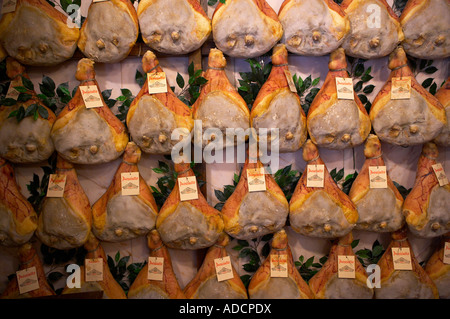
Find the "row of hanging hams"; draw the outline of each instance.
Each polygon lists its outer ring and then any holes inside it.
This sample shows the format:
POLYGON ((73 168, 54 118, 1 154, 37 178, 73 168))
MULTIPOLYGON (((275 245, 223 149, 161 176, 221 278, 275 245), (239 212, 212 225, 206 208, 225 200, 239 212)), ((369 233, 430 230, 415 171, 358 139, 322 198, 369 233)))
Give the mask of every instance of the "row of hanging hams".
POLYGON ((389 55, 401 42, 409 55, 427 60, 449 57, 449 44, 447 39, 449 26, 450 3, 446 0, 409 1, 399 18, 385 0, 345 0, 339 5, 331 0, 284 0, 277 14, 265 0, 228 0, 217 5, 210 20, 198 0, 141 0, 136 11, 130 0, 114 0, 90 3, 87 17, 80 29, 68 23, 69 18, 44 0, 19 0, 14 11, 3 15, 0 25, 0 41, 3 56, 10 55, 26 65, 54 65, 71 58, 78 47, 85 56, 97 62, 110 63, 118 62, 127 57, 141 32, 143 41, 153 50, 168 54, 187 54, 201 47, 211 34, 216 46, 229 57, 246 58, 260 56, 269 51, 279 41, 285 44, 290 52, 301 55, 316 56, 329 54, 342 45, 347 55, 367 59, 379 58, 389 55))

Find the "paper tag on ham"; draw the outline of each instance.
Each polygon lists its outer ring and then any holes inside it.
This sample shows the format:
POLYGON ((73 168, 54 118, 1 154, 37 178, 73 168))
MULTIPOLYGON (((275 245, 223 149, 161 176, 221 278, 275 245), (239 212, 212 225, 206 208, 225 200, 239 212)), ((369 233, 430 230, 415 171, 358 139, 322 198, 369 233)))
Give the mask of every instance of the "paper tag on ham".
POLYGON ((262 166, 261 168, 249 169, 247 169, 247 178, 248 188, 249 192, 264 191, 266 190, 265 173, 264 169, 262 166))
POLYGON ((449 184, 448 178, 447 178, 444 170, 441 163, 437 163, 437 164, 432 165, 432 167, 437 178, 439 182, 439 185, 442 186, 449 184))
POLYGON ((162 257, 148 257, 148 277, 147 275, 148 280, 162 281, 163 280, 164 270, 164 258, 162 257))
POLYGON ((396 270, 412 270, 412 264, 411 260, 410 249, 407 247, 403 248, 394 248, 396 247, 392 248, 392 253, 394 268, 396 270))
POLYGON ((89 282, 96 281, 102 281, 103 279, 103 259, 101 258, 96 258, 94 259, 85 259, 85 280, 86 282, 91 281, 89 282))
POLYGON ((66 175, 50 174, 49 179, 47 191, 46 197, 63 197, 65 188, 66 180, 66 175))
POLYGON ((273 277, 288 277, 287 255, 280 255, 272 254, 274 255, 270 255, 270 272, 271 270, 270 276, 273 277))
POLYGON ((348 78, 336 77, 336 88, 338 100, 339 99, 353 100, 354 99, 354 95, 352 78, 348 78))
POLYGON ((338 278, 355 278, 355 258, 354 256, 346 255, 338 255, 338 278))
POLYGON ((39 283, 37 275, 36 267, 31 267, 16 272, 17 280, 19 289, 19 293, 22 294, 38 289, 39 289, 39 283))
POLYGON ((224 256, 226 257, 218 258, 214 259, 214 263, 218 282, 219 281, 222 281, 231 279, 235 276, 233 274, 231 261, 230 256, 224 256))
POLYGON ((400 78, 392 78, 391 93, 391 99, 410 99, 411 87, 411 78, 409 77, 404 77, 400 78))
POLYGON ((178 182, 180 198, 181 201, 191 200, 198 199, 197 183, 196 178, 195 176, 190 176, 188 177, 182 177, 178 178, 178 182))
POLYGON ((323 164, 320 164, 316 165, 307 165, 307 187, 324 187, 324 166, 323 164))
POLYGON ((297 90, 294 82, 290 71, 289 69, 285 69, 284 72, 286 77, 287 83, 288 81, 289 88, 293 93, 297 93, 297 90))
POLYGON ((96 85, 92 85, 88 86, 81 86, 79 87, 82 95, 83 100, 85 104, 86 108, 91 108, 102 107, 103 105, 102 98, 101 100, 100 94, 96 85))
POLYGON ((387 179, 386 166, 369 166, 369 174, 370 188, 387 188, 387 179))
POLYGON ((139 195, 140 191, 139 184, 139 172, 128 172, 126 173, 121 173, 121 192, 122 196, 137 195, 139 195))
POLYGON ((450 264, 450 242, 445 242, 443 256, 443 263, 446 264, 450 264))
POLYGON ((12 82, 9 87, 6 95, 5 98, 9 98, 17 100, 20 94, 20 92, 15 89, 12 85, 12 82))
POLYGON ((148 93, 150 94, 161 93, 165 93, 168 91, 166 77, 165 72, 156 72, 154 73, 147 73, 148 93))
POLYGON ((1 13, 2 15, 8 13, 13 12, 16 10, 16 6, 17 0, 3 0, 1 11, 1 13))

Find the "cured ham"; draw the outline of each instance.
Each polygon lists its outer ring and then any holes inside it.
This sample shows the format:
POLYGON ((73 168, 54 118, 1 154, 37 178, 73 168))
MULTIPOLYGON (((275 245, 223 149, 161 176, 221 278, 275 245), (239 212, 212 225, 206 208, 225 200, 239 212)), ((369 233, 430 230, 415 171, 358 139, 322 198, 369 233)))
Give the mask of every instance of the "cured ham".
POLYGON ((115 63, 120 61, 127 57, 137 40, 139 33, 138 17, 130 0, 113 0, 112 1, 92 2, 88 10, 87 17, 80 30, 80 37, 78 43, 78 47, 83 53, 87 57, 97 62, 110 63, 115 63))
MULTIPOLYGON (((309 135, 312 141, 320 147, 335 149, 341 149, 350 148, 362 144, 370 132, 371 128, 370 119, 364 106, 361 102, 356 93, 353 93, 353 99, 346 99, 338 98, 338 90, 337 86, 338 80, 342 82, 342 78, 350 78, 347 69, 347 63, 344 49, 340 48, 330 54, 329 71, 323 85, 312 102, 307 115, 307 125, 309 135)), ((343 86, 340 90, 349 90, 347 87, 343 86)))
POLYGON ((247 291, 238 274, 231 263, 227 269, 226 266, 221 266, 221 263, 224 263, 223 258, 228 256, 226 249, 226 247, 229 243, 229 237, 223 232, 215 244, 211 247, 208 250, 202 264, 194 278, 188 283, 184 289, 185 296, 189 299, 248 299, 247 291), (221 272, 221 270, 231 271, 233 275, 231 279, 223 280, 219 281, 218 276, 221 272))
POLYGON ((450 299, 450 263, 444 263, 444 258, 449 258, 449 248, 445 249, 445 245, 450 242, 450 231, 441 237, 438 245, 434 252, 431 256, 426 263, 425 267, 425 271, 436 286, 438 290, 439 298, 444 299, 450 299))
POLYGON ((289 216, 290 226, 297 232, 306 236, 326 238, 334 238, 341 237, 350 232, 355 226, 358 219, 358 212, 356 207, 350 199, 336 184, 329 173, 324 162, 320 157, 317 146, 311 140, 307 140, 303 147, 303 158, 307 165, 294 191, 289 204, 289 216), (323 165, 323 187, 308 187, 308 179, 313 180, 320 180, 322 177, 318 174, 321 168, 315 165, 323 165))
POLYGON ((341 3, 341 7, 345 12, 350 20, 351 30, 342 45, 347 55, 354 57, 365 59, 374 59, 383 57, 390 54, 404 38, 404 36, 399 19, 386 1, 387 0, 345 0, 341 3))
POLYGON ((330 250, 327 260, 320 270, 309 280, 309 285, 313 294, 316 299, 372 299, 374 294, 374 290, 367 285, 368 276, 364 268, 354 253, 351 246, 353 239, 352 232, 334 241, 330 250), (344 278, 339 272, 345 273, 348 268, 353 268, 345 264, 338 261, 339 258, 344 261, 354 259, 354 278, 344 278))
MULTIPOLYGON (((189 135, 193 127, 192 113, 188 106, 179 100, 167 82, 167 93, 161 93, 149 94, 148 78, 139 93, 131 104, 127 116, 127 124, 132 140, 140 147, 143 152, 153 154, 170 154, 173 146, 179 141, 171 138, 172 132, 177 128, 184 131, 182 134, 189 135)), ((159 64, 158 60, 153 52, 147 51, 144 55, 142 61, 142 65, 144 72, 151 75, 163 71, 159 64)))
MULTIPOLYGON (((46 197, 43 202, 39 216, 38 225, 36 232, 36 236, 46 245, 53 248, 64 250, 83 246, 87 240, 91 230, 92 220, 92 214, 89 200, 80 184, 75 170, 72 164, 66 161, 58 155, 55 174, 57 179, 66 179, 65 185, 63 193, 63 197, 46 197)), ((62 187, 57 184, 55 186, 62 187)))
POLYGON ((260 56, 268 51, 282 38, 283 32, 283 28, 276 13, 265 0, 228 0, 224 3, 218 3, 212 17, 212 32, 214 41, 218 49, 222 51, 229 56, 239 58, 250 58, 260 56))
POLYGON ((143 40, 148 46, 157 51, 169 54, 186 54, 196 50, 207 40, 211 32, 211 21, 201 6, 199 0, 142 0, 138 6, 138 18, 143 40))
POLYGON ((0 43, 3 48, 9 55, 25 65, 44 66, 49 66, 56 65, 67 60, 72 57, 77 47, 77 42, 80 35, 79 29, 69 23, 71 19, 61 12, 52 6, 45 0, 18 0, 14 12, 4 14, 0 22, 0 43))
POLYGON ((450 56, 450 42, 447 38, 450 27, 450 1, 446 0, 423 0, 425 1, 409 0, 402 12, 400 19, 405 38, 402 44, 408 55, 422 59, 442 59, 450 56))
POLYGON ((109 162, 118 158, 123 152, 128 142, 128 136, 123 124, 111 111, 105 103, 101 95, 101 91, 95 79, 94 61, 83 57, 78 63, 77 69, 75 77, 81 83, 74 96, 59 114, 52 128, 51 135, 56 150, 65 160, 78 164, 95 164, 109 162), (93 100, 100 98, 102 107, 87 108, 81 92, 81 88, 87 92, 86 86, 97 90, 100 96, 91 95, 93 100))
POLYGON ((284 228, 275 233, 271 243, 271 251, 265 260, 252 277, 248 287, 249 295, 251 299, 313 299, 314 297, 308 285, 301 276, 294 263, 292 253, 288 243, 288 238, 284 228), (272 267, 276 270, 280 269, 285 272, 284 277, 272 276, 272 267))
POLYGON ((122 162, 118 168, 110 185, 106 191, 97 201, 92 207, 93 223, 92 231, 100 240, 113 242, 129 240, 146 234, 155 227, 156 219, 158 208, 151 191, 144 179, 139 173, 138 164, 141 157, 141 152, 138 146, 133 142, 129 142, 124 153, 122 162), (138 195, 122 195, 123 190, 132 189, 139 187, 139 191, 138 195), (137 178, 127 173, 138 173, 137 178))
POLYGON ((147 241, 150 251, 150 257, 163 258, 163 276, 161 281, 148 279, 149 269, 149 264, 147 263, 141 270, 130 288, 128 295, 128 299, 184 299, 186 298, 178 283, 177 279, 172 267, 171 257, 167 248, 162 241, 157 230, 153 229, 147 236, 147 241))
POLYGON ((226 201, 221 211, 222 217, 224 221, 225 231, 231 236, 235 238, 248 240, 278 231, 285 225, 289 212, 289 205, 283 192, 274 179, 270 174, 264 173, 264 177, 257 178, 253 179, 249 181, 249 174, 253 174, 253 170, 264 168, 262 163, 258 160, 250 161, 248 155, 246 161, 242 169, 242 175, 233 193, 226 201), (261 191, 249 191, 249 183, 258 183, 261 178, 265 179, 266 190, 261 191))
POLYGON ((441 103, 418 83, 407 63, 407 57, 403 48, 400 46, 391 53, 388 66, 391 71, 388 79, 376 96, 374 100, 369 114, 375 134, 383 141, 391 144, 405 146, 417 145, 425 143, 434 139, 441 131, 447 122, 445 111, 441 103), (392 94, 407 92, 408 88, 410 92, 410 99, 393 99, 392 94), (398 79, 411 80, 410 87, 408 83, 397 85, 394 88, 392 83, 398 79))
POLYGON ((102 299, 126 299, 127 297, 124 291, 120 285, 112 275, 107 262, 107 257, 98 239, 91 233, 88 238, 84 246, 87 252, 85 258, 86 259, 97 259, 101 258, 103 263, 102 269, 103 277, 102 281, 86 281, 86 266, 80 266, 80 288, 70 288, 66 285, 62 292, 62 294, 80 293, 96 291, 103 291, 102 299))
MULTIPOLYGON (((32 97, 25 102, 19 102, 12 106, 0 106, 0 156, 14 163, 37 163, 48 159, 54 153, 54 146, 50 137, 50 133, 52 126, 56 119, 55 113, 42 103, 33 90, 26 89, 26 93, 32 97), (9 117, 12 112, 17 112, 22 107, 25 111, 33 105, 38 105, 37 118, 34 115, 25 117, 19 121, 14 117, 9 117), (46 118, 42 116, 46 114, 46 118)), ((30 80, 24 67, 18 62, 9 56, 6 60, 7 75, 11 79, 9 91, 16 87, 24 87, 23 81, 30 80)))
POLYGON ((330 53, 340 47, 345 38, 350 33, 350 21, 345 13, 336 2, 329 0, 285 0, 282 4, 278 13, 278 16, 283 27, 284 33, 281 42, 285 44, 288 51, 298 55, 315 56, 322 56, 330 53), (297 18, 302 15, 301 19, 297 18))
MULTIPOLYGON (((279 44, 274 47, 272 57, 272 70, 267 80, 261 88, 253 104, 250 116, 251 125, 258 132, 260 128, 275 129, 279 129, 279 137, 278 148, 279 152, 293 152, 299 150, 305 141, 307 136, 306 123, 306 117, 301 105, 299 96, 290 90, 288 83, 287 76, 285 72, 289 72, 288 61, 288 53, 284 44, 279 44)), ((266 138, 268 149, 271 149, 271 142, 266 138)), ((260 135, 258 138, 260 142, 264 143, 263 139, 260 135)))
POLYGON ((373 171, 376 175, 378 167, 386 167, 382 156, 381 143, 376 135, 370 134, 365 143, 364 154, 366 159, 361 170, 353 183, 349 193, 349 197, 356 206, 359 217, 355 229, 379 232, 391 232, 399 229, 403 226, 405 221, 402 212, 403 197, 395 186, 386 169, 386 188, 371 188, 371 180, 378 181, 377 177, 383 178, 383 177, 372 175, 370 171, 373 171))
POLYGON ((440 134, 433 140, 438 145, 447 147, 450 146, 450 76, 446 81, 444 85, 436 92, 435 96, 439 101, 445 109, 446 114, 447 124, 442 130, 440 134))
POLYGON ((440 186, 437 176, 443 173, 441 171, 436 174, 432 166, 436 164, 436 160, 439 154, 436 144, 429 142, 423 145, 422 152, 419 158, 415 182, 403 205, 403 213, 406 218, 406 222, 411 232, 420 237, 435 237, 443 235, 450 230, 450 218, 448 209, 450 204, 450 184, 440 186))
POLYGON ((13 166, 5 160, 0 157, 0 241, 0 245, 7 246, 18 246, 24 244, 30 240, 34 233, 37 227, 38 216, 32 206, 22 194, 19 187, 16 182, 15 174, 13 166))
MULTIPOLYGON (((380 259, 377 264, 380 268, 381 273, 380 278, 380 288, 375 288, 375 299, 437 299, 439 296, 436 286, 425 271, 419 264, 415 256, 407 237, 407 232, 405 227, 391 234, 391 242, 380 259), (398 270, 394 263, 392 249, 398 247, 399 253, 406 253, 405 248, 409 249, 409 254, 411 261, 411 266, 412 270, 398 270), (404 248, 403 252, 400 250, 404 248)), ((400 255, 397 264, 405 263, 406 257, 400 255)))
MULTIPOLYGON (((216 149, 224 147, 237 145, 245 142, 244 140, 236 139, 234 135, 230 136, 225 133, 227 129, 243 130, 244 131, 250 127, 250 113, 247 104, 227 78, 225 71, 227 62, 222 52, 217 49, 211 49, 209 53, 208 62, 208 70, 202 75, 208 82, 200 89, 200 94, 192 107, 194 120, 202 120, 202 130, 201 134, 203 138, 201 142, 203 147, 214 141, 216 149), (219 140, 216 135, 222 134, 223 139, 219 140), (208 130, 213 132, 208 135, 205 131, 208 130)), ((198 140, 193 142, 199 144, 198 140)))
MULTIPOLYGON (((179 183, 177 182, 165 202, 161 208, 156 221, 156 227, 165 245, 170 248, 192 250, 210 247, 216 242, 223 230, 223 221, 219 211, 210 206, 202 194, 198 185, 196 185, 198 197, 197 199, 185 200, 181 201, 179 183)), ((188 181, 188 177, 196 177, 189 164, 183 163, 175 164, 175 171, 179 179, 184 180, 186 184, 188 181)), ((192 191, 193 187, 189 187, 188 191, 192 191)))
MULTIPOLYGON (((10 280, 5 290, 0 296, 0 299, 12 299, 33 298, 50 296, 57 295, 47 282, 46 275, 43 268, 42 263, 38 255, 36 250, 30 242, 27 242, 19 247, 18 251, 19 267, 18 271, 28 270, 30 274, 34 271, 29 268, 35 267, 36 276, 38 281, 38 288, 25 293, 20 293, 18 280, 17 279, 17 273, 14 278, 10 280)), ((34 282, 35 278, 29 278, 31 281, 21 283, 26 285, 34 282)))

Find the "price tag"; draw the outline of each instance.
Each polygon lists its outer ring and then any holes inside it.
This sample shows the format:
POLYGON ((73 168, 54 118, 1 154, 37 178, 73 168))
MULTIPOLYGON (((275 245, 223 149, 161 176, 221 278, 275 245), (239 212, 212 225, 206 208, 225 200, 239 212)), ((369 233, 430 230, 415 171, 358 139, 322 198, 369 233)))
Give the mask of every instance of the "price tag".
POLYGON ((297 90, 294 82, 290 71, 289 69, 285 69, 284 71, 289 88, 291 92, 296 93, 297 93, 297 90))
POLYGON ((440 186, 443 186, 449 184, 449 182, 447 178, 444 170, 441 163, 437 163, 437 164, 432 165, 432 167, 437 178, 440 186))
POLYGON ((82 95, 83 100, 85 104, 86 108, 91 108, 102 107, 103 105, 102 98, 101 100, 100 94, 96 85, 91 85, 87 86, 81 86, 79 87, 82 95))
POLYGON ((121 192, 122 196, 137 195, 139 195, 140 191, 139 184, 139 172, 128 172, 126 173, 121 173, 121 192))
POLYGON ((197 183, 196 178, 195 176, 190 176, 188 177, 182 177, 178 178, 178 182, 180 198, 181 201, 191 200, 198 199, 197 183))
POLYGON ((386 166, 369 166, 369 176, 370 188, 387 188, 387 179, 386 166))
POLYGON ((16 272, 17 280, 18 281, 19 293, 22 294, 38 289, 39 289, 39 283, 37 275, 36 267, 31 267, 16 272))
POLYGON ((94 259, 85 259, 85 281, 87 282, 98 281, 102 281, 103 279, 103 259, 101 258, 96 258, 94 259))
POLYGON ((336 82, 336 88, 338 100, 339 99, 354 100, 354 95, 352 78, 347 78, 337 77, 335 78, 336 82))
POLYGON ((47 197, 63 197, 65 188, 66 181, 67 175, 50 174, 49 179, 47 191, 47 197))
POLYGON ((2 15, 8 13, 14 12, 16 10, 16 6, 17 0, 3 0, 1 11, 1 13, 2 15))
POLYGON ((271 254, 273 255, 270 255, 270 272, 271 277, 288 277, 287 255, 275 254, 271 254))
POLYGON ((214 259, 215 268, 218 282, 219 281, 223 281, 231 279, 234 277, 232 267, 230 256, 224 256, 226 257, 218 258, 214 259))
POLYGON ((266 190, 265 172, 263 167, 259 168, 251 169, 247 169, 247 178, 248 188, 249 192, 264 191, 266 190))
POLYGON ((443 256, 443 263, 446 264, 450 264, 450 242, 445 242, 443 256))
POLYGON ((163 281, 164 269, 164 258, 162 257, 148 257, 148 277, 147 275, 148 280, 163 281))
POLYGON ((409 77, 404 77, 400 78, 392 78, 391 93, 391 99, 410 99, 411 89, 411 78, 409 77))
POLYGON ((315 165, 307 165, 307 187, 324 187, 324 165, 322 164, 319 164, 315 165))
POLYGON ((356 273, 355 270, 355 257, 350 255, 338 255, 338 277, 341 278, 355 278, 356 273))
POLYGON ((412 264, 411 259, 410 250, 408 247, 402 248, 403 247, 395 248, 396 247, 392 248, 392 255, 393 259, 394 269, 399 270, 412 270, 412 264))
POLYGON ((165 93, 168 91, 166 77, 165 72, 155 72, 153 73, 147 73, 148 93, 150 94, 161 93, 165 93))

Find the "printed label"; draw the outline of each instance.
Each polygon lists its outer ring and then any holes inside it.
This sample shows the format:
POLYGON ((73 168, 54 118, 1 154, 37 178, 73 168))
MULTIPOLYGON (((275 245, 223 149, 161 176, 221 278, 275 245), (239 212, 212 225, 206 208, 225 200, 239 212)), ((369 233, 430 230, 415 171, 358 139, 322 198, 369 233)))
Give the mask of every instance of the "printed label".
POLYGON ((346 255, 338 255, 338 277, 341 278, 355 278, 355 258, 354 256, 346 255))
POLYGON ((182 177, 178 178, 178 182, 180 198, 181 201, 191 200, 198 199, 197 183, 196 178, 195 176, 190 176, 188 177, 182 177))
POLYGON ((85 104, 86 108, 91 108, 102 107, 103 103, 100 94, 96 85, 92 85, 88 86, 81 86, 79 87, 82 95, 83 100, 85 104))
POLYGON ((450 242, 445 242, 443 256, 443 263, 446 264, 450 264, 450 242))
POLYGON ((354 95, 352 78, 348 78, 336 77, 336 86, 338 100, 339 99, 353 100, 354 99, 354 95))
POLYGON ((162 281, 163 280, 164 270, 164 258, 162 257, 148 257, 148 280, 162 281))
POLYGON ((282 255, 272 254, 274 255, 270 255, 270 263, 271 277, 288 277, 287 255, 282 255))
POLYGON ((399 270, 412 270, 412 264, 411 259, 410 250, 408 247, 402 248, 404 247, 400 247, 398 248, 392 248, 392 255, 393 259, 394 269, 399 270))
POLYGON ((291 92, 296 93, 297 93, 297 90, 294 82, 290 71, 289 69, 285 69, 284 71, 289 88, 291 92))
POLYGON ((152 73, 147 73, 147 77, 148 89, 149 94, 161 93, 165 93, 168 91, 166 77, 165 72, 156 72, 152 73))
POLYGON ((122 196, 135 195, 139 195, 140 191, 139 184, 140 186, 139 179, 139 172, 129 172, 127 173, 121 173, 121 192, 122 196))
POLYGON ((16 10, 16 6, 17 0, 4 0, 2 4, 1 13, 2 15, 8 13, 14 12, 16 10))
POLYGON ((409 77, 404 77, 400 78, 392 78, 391 95, 391 99, 410 99, 411 85, 411 78, 409 77))
POLYGON ((307 165, 307 187, 324 187, 324 166, 323 164, 320 164, 316 165, 307 165))
POLYGON ((247 178, 248 188, 249 192, 261 191, 265 191, 266 189, 265 172, 263 167, 259 168, 251 169, 247 169, 247 178))
POLYGON ((66 181, 67 175, 50 174, 49 179, 47 193, 46 197, 63 197, 65 188, 66 181))
POLYGON ((369 174, 370 188, 387 188, 387 179, 386 166, 369 166, 369 174))
POLYGON ((439 185, 442 186, 449 184, 449 182, 446 175, 441 163, 437 163, 437 164, 432 165, 432 167, 439 182, 439 185))
POLYGON ((102 281, 103 279, 103 259, 101 258, 96 258, 94 259, 85 259, 85 280, 86 282, 91 281, 102 281))
POLYGON ((218 281, 222 281, 231 279, 234 277, 232 267, 230 256, 224 256, 226 257, 218 258, 214 259, 215 268, 218 281))
POLYGON ((19 288, 19 293, 22 294, 38 289, 39 289, 39 283, 37 275, 36 267, 31 267, 16 272, 17 280, 19 288))

